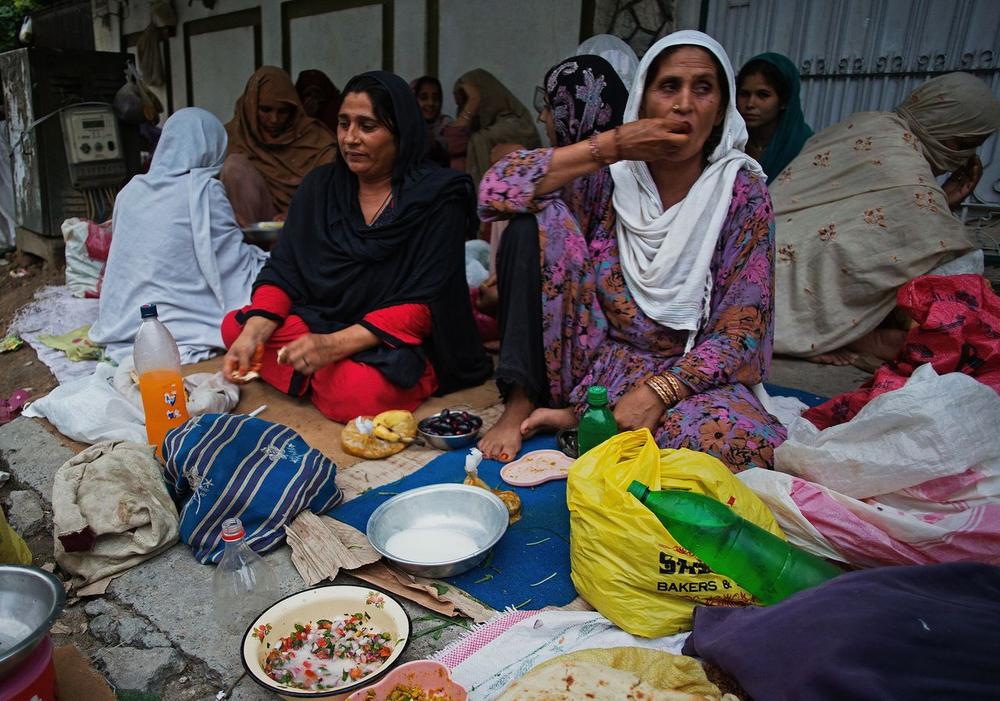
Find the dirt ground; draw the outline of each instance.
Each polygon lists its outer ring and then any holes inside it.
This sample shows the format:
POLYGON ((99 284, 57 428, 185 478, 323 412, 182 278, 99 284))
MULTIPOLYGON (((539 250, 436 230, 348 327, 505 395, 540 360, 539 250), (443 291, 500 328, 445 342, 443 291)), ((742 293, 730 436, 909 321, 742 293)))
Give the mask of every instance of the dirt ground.
MULTIPOLYGON (((64 267, 50 265, 33 256, 16 252, 11 252, 0 258, 0 337, 4 336, 17 310, 32 300, 36 291, 43 286, 64 284, 64 267), (26 275, 19 277, 12 276, 23 269, 26 275)), ((17 352, 0 353, 0 397, 6 398, 16 389, 27 389, 32 398, 46 394, 58 384, 44 364, 39 361, 34 352, 26 342, 17 352)))

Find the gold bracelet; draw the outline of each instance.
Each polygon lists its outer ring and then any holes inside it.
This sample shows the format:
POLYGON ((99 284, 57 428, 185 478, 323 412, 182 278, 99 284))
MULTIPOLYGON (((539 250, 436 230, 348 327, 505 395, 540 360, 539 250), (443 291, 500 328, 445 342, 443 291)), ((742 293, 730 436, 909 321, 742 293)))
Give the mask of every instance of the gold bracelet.
POLYGON ((601 153, 597 140, 598 132, 593 132, 588 139, 591 159, 601 165, 607 165, 601 153))
POLYGON ((672 386, 665 382, 663 378, 659 376, 654 375, 646 379, 645 384, 651 388, 663 402, 668 409, 678 402, 678 398, 675 391, 672 386))
POLYGON ((661 377, 670 385, 673 393, 679 402, 685 396, 684 388, 679 379, 671 373, 665 373, 659 377, 661 377))

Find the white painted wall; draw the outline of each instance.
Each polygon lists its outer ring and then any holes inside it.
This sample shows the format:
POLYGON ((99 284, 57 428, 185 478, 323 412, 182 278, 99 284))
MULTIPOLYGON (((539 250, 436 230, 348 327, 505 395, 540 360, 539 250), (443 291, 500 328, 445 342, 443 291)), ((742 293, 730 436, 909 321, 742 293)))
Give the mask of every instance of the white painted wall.
POLYGON ((532 106, 534 87, 541 84, 546 71, 560 59, 572 55, 579 42, 581 0, 516 1, 501 3, 494 0, 440 0, 439 76, 445 91, 445 112, 454 115, 456 110, 451 94, 454 83, 466 71, 481 67, 495 74, 533 114, 532 106))
POLYGON ((339 88, 343 88, 347 81, 356 74, 382 68, 382 6, 370 5, 336 12, 294 19, 290 22, 291 50, 292 63, 290 71, 293 81, 303 69, 318 69, 324 71, 339 88))
POLYGON ((243 92, 247 79, 254 71, 254 33, 251 27, 240 27, 224 31, 191 36, 191 46, 193 97, 194 104, 211 112, 224 123, 233 118, 236 101, 243 92))
POLYGON ((394 71, 409 82, 425 74, 427 37, 426 6, 425 0, 395 0, 394 32, 395 36, 394 55, 394 71))

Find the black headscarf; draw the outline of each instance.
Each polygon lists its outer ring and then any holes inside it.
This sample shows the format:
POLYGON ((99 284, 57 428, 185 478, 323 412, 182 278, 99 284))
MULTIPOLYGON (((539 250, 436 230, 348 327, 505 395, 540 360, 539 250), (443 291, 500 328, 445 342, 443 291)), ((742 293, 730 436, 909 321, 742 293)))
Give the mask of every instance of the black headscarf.
POLYGON ((556 134, 556 146, 564 146, 578 143, 596 132, 604 132, 622 124, 629 92, 610 63, 598 56, 582 55, 569 58, 557 64, 546 73, 544 88, 553 117, 556 134))
MULTIPOLYGON (((310 172, 294 196, 281 237, 254 286, 276 285, 292 298, 292 313, 299 315, 314 333, 330 333, 361 322, 372 311, 406 303, 428 304, 432 317, 432 335, 424 345, 436 370, 440 394, 482 382, 493 372, 476 333, 464 270, 464 240, 477 225, 473 183, 468 176, 426 161, 428 133, 415 97, 403 78, 383 70, 361 74, 380 83, 391 96, 396 131, 397 153, 393 171, 391 216, 383 216, 371 225, 365 225, 358 198, 358 180, 342 159, 310 172)), ((410 346, 365 323, 384 343, 354 356, 355 360, 375 366, 391 381, 403 387, 414 386, 422 374, 425 360, 421 347, 410 346)))

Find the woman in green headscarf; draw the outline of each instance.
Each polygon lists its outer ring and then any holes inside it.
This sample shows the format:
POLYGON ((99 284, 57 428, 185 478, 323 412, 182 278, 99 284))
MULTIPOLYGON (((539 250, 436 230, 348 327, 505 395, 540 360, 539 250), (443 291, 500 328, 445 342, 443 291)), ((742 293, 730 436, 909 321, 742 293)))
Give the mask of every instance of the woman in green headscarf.
POLYGON ((795 65, 786 57, 777 53, 770 52, 757 55, 744 65, 736 78, 737 92, 737 108, 747 125, 749 136, 745 151, 760 163, 767 176, 768 185, 798 155, 806 141, 813 135, 813 131, 805 121, 800 102, 800 79, 795 65))

